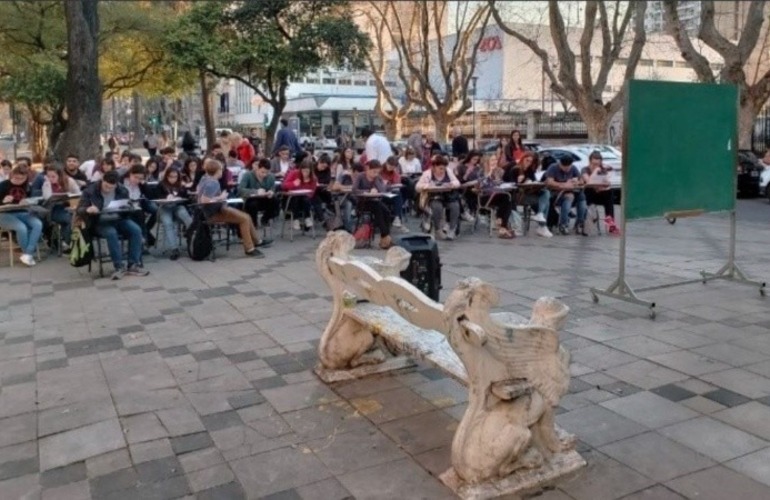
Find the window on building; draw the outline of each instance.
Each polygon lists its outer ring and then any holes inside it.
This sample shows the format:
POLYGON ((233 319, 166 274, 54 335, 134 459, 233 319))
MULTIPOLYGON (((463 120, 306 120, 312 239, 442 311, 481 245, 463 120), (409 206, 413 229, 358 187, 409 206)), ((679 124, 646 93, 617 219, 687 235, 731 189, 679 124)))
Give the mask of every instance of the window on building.
POLYGON ((653 60, 649 59, 640 59, 639 64, 641 66, 645 66, 650 67, 648 66, 653 66, 653 60))
POLYGON ((722 63, 711 63, 710 65, 711 69, 717 71, 721 71, 724 66, 722 63))
POLYGON ((341 85, 351 85, 352 83, 351 79, 347 78, 343 79, 342 78, 338 80, 338 84, 341 85))
POLYGON ((659 67, 673 67, 674 65, 674 61, 670 60, 657 60, 656 62, 656 66, 659 67))
POLYGON ((613 87, 610 85, 606 85, 603 92, 610 93, 613 91, 613 87))
POLYGON ((374 80, 369 80, 369 86, 375 86, 375 87, 377 86, 377 82, 374 80))
POLYGON ((675 61, 674 63, 674 67, 679 68, 688 68, 689 66, 689 64, 685 61, 675 61))
POLYGON ((319 79, 317 78, 307 78, 306 81, 307 84, 317 84, 319 83, 319 79))
POLYGON ((622 65, 626 65, 628 62, 628 58, 618 58, 617 60, 617 64, 622 65))
POLYGON ((384 84, 385 87, 392 88, 397 87, 397 83, 394 81, 385 81, 384 84))
POLYGON ((323 84, 332 84, 332 85, 336 83, 336 79, 332 78, 323 78, 322 81, 323 84))
POLYGON ((354 86, 365 86, 367 85, 367 81, 365 80, 355 80, 354 82, 354 86))

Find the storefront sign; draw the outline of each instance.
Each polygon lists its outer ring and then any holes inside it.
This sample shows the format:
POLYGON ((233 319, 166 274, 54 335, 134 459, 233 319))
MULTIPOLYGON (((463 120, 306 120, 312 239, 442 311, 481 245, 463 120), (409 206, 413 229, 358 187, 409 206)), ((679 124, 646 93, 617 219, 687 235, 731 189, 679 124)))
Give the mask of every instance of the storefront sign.
POLYGON ((479 52, 490 52, 502 49, 502 44, 501 40, 499 36, 492 36, 483 39, 480 43, 479 48, 479 52))

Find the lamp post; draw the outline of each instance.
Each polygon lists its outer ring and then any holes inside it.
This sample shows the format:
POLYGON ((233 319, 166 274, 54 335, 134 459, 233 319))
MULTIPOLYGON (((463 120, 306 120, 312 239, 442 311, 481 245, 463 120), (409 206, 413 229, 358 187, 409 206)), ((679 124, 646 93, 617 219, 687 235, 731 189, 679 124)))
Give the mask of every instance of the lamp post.
POLYGON ((477 143, 476 130, 476 102, 477 84, 478 76, 472 76, 471 78, 473 86, 473 95, 472 108, 473 110, 472 114, 473 140, 473 146, 475 149, 477 143))

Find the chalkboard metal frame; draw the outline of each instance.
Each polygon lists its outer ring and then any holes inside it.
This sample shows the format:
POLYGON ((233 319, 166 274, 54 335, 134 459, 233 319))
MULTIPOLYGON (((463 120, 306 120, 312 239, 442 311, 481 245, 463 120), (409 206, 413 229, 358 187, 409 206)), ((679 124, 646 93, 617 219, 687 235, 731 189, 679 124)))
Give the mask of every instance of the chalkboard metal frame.
MULTIPOLYGON (((641 299, 636 293, 718 279, 729 280, 758 287, 761 296, 765 296, 765 283, 748 279, 735 261, 736 223, 735 199, 737 184, 737 173, 736 169, 738 144, 737 124, 738 114, 738 90, 734 85, 687 83, 634 80, 625 84, 629 86, 624 109, 623 159, 623 174, 621 208, 622 217, 618 276, 607 289, 590 288, 593 302, 598 302, 600 295, 648 307, 650 318, 654 320, 656 303, 641 299), (700 272, 701 278, 633 290, 626 280, 627 221, 655 217, 673 218, 698 216, 706 212, 725 212, 730 213, 730 239, 727 263, 715 273, 700 272), (711 111, 715 109, 700 100, 705 96, 710 96, 709 104, 718 104, 716 131, 710 129, 702 140, 711 141, 714 167, 719 183, 713 186, 699 182, 693 183, 692 170, 680 178, 670 178, 669 182, 686 184, 689 180, 693 186, 700 186, 704 190, 693 193, 693 198, 684 202, 670 199, 675 189, 666 189, 669 197, 656 205, 628 207, 629 193, 633 201, 640 193, 640 185, 635 185, 632 192, 629 188, 631 182, 646 184, 659 180, 672 173, 670 163, 648 161, 636 152, 630 154, 629 142, 638 147, 637 142, 646 137, 637 130, 649 124, 636 122, 646 117, 645 113, 637 113, 637 106, 651 105, 645 99, 644 91, 654 93, 653 103, 664 107, 668 115, 700 108, 711 111), (632 114, 641 118, 630 120, 632 114)), ((662 144, 656 144, 658 148, 673 148, 679 145, 675 133, 660 137, 662 144)), ((714 119, 703 120, 714 126, 714 119)), ((693 168, 696 164, 694 160, 686 167, 693 168)), ((704 128, 699 126, 696 131, 704 128)))

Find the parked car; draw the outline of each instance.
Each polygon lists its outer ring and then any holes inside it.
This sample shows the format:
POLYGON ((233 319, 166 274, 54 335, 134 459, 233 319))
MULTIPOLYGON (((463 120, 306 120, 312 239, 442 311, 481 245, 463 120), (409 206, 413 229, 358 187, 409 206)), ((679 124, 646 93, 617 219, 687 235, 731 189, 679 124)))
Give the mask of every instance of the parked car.
POLYGON ((760 174, 760 195, 767 197, 770 202, 770 167, 764 167, 763 171, 760 174))
MULTIPOLYGON (((489 142, 488 142, 481 147, 482 154, 486 155, 488 154, 492 154, 496 151, 499 146, 500 142, 499 140, 494 140, 489 142)), ((525 149, 530 151, 537 152, 541 149, 541 143, 535 141, 523 140, 522 143, 525 149)))
POLYGON ((571 156, 574 165, 580 170, 589 165, 589 156, 592 152, 597 150, 601 152, 603 159, 603 164, 611 169, 608 176, 613 187, 620 187, 622 183, 622 158, 619 151, 612 146, 594 145, 588 145, 580 144, 546 148, 541 149, 538 153, 540 155, 543 171, 554 162, 565 156, 571 156))
POLYGON ((314 145, 316 150, 325 149, 330 149, 334 150, 337 149, 337 144, 336 139, 323 137, 318 137, 320 138, 316 139, 314 145))
POLYGON ((755 197, 760 195, 761 189, 761 175, 765 169, 751 150, 739 150, 737 155, 738 159, 737 172, 737 186, 738 196, 743 197, 755 197))

